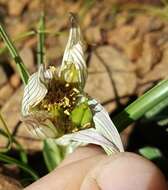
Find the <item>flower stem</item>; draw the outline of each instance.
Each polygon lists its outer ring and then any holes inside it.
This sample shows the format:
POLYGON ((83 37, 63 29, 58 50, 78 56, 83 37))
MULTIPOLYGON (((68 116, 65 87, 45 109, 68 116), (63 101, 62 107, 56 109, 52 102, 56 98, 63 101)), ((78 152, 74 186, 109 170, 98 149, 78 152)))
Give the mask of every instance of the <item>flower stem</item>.
POLYGON ((37 33, 38 31, 38 36, 37 51, 37 57, 38 65, 43 64, 44 64, 44 56, 45 50, 44 46, 45 42, 45 17, 44 13, 41 13, 41 15, 38 28, 37 33))
MULTIPOLYGON (((22 40, 25 40, 27 37, 35 35, 36 33, 36 32, 32 30, 24 33, 19 34, 18 36, 14 38, 13 42, 18 42, 22 40)), ((7 49, 7 47, 5 46, 1 48, 0 49, 0 54, 4 53, 7 49)))
POLYGON ((2 149, 1 150, 0 152, 8 152, 6 151, 10 150, 12 143, 12 137, 6 123, 1 113, 0 114, 0 120, 2 123, 6 132, 8 139, 9 140, 6 147, 2 149))
POLYGON ((33 169, 28 165, 24 163, 22 163, 22 162, 11 157, 4 154, 0 153, 0 161, 10 164, 15 164, 22 169, 28 173, 32 176, 34 180, 38 180, 39 178, 39 177, 33 169))
POLYGON ((130 124, 142 117, 145 113, 151 109, 166 98, 168 98, 168 80, 163 80, 150 90, 136 100, 125 108, 123 111, 113 118, 113 121, 120 133, 123 130, 130 124))

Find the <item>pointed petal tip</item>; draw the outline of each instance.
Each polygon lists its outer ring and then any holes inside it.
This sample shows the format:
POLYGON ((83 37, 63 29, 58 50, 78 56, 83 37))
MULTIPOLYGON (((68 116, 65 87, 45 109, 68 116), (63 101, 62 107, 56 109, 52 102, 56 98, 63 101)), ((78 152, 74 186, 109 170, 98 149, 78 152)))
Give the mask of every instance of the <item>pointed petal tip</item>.
POLYGON ((78 26, 78 17, 76 13, 70 12, 69 13, 69 18, 71 26, 72 27, 73 27, 77 28, 78 26))

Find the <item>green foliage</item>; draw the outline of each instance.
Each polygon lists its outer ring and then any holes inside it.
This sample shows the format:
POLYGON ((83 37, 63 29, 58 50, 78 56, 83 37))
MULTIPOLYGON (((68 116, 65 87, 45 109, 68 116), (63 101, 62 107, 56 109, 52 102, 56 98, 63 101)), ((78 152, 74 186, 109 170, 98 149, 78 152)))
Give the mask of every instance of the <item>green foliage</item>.
POLYGON ((152 147, 144 147, 140 149, 139 148, 139 152, 142 156, 146 157, 146 158, 151 160, 159 158, 163 155, 162 154, 158 148, 152 147))
POLYGON ((4 154, 0 153, 0 161, 10 164, 14 164, 21 168, 22 169, 26 172, 30 174, 34 180, 40 179, 39 178, 35 171, 28 165, 22 162, 11 157, 4 154))
POLYGON ((43 154, 44 160, 45 162, 49 172, 56 168, 61 161, 62 161, 63 157, 63 153, 61 147, 57 145, 53 139, 47 139, 43 141, 43 154))
POLYGON ((168 96, 168 80, 163 80, 150 90, 136 100, 125 108, 123 111, 113 118, 113 121, 120 132, 125 129, 128 125, 143 117, 149 110, 154 109, 154 107, 159 105, 161 102, 166 100, 168 96))
POLYGON ((39 178, 35 171, 30 167, 29 168, 28 162, 27 155, 25 151, 19 143, 15 138, 16 137, 12 136, 2 115, 0 113, 0 118, 2 125, 3 125, 5 130, 1 129, 0 130, 0 135, 2 135, 8 139, 8 142, 6 147, 0 149, 0 161, 10 164, 14 164, 16 165, 26 172, 35 180, 37 180, 39 178), (11 149, 12 145, 15 145, 16 149, 19 150, 20 156, 20 160, 15 159, 7 155, 11 149))
POLYGON ((153 121, 157 122, 158 125, 163 126, 167 126, 168 124, 168 99, 166 98, 151 109, 146 113, 143 119, 143 122, 148 122, 153 121))
POLYGON ((17 51, 17 50, 14 45, 12 41, 9 37, 2 25, 0 25, 0 35, 7 47, 12 57, 17 65, 18 69, 18 71, 24 84, 27 84, 29 76, 29 74, 20 56, 17 51))
POLYGON ((44 46, 45 44, 45 31, 44 33, 45 29, 45 18, 44 13, 42 13, 40 19, 37 31, 38 32, 38 36, 37 51, 37 61, 39 65, 42 64, 44 64, 44 60, 45 50, 44 46))

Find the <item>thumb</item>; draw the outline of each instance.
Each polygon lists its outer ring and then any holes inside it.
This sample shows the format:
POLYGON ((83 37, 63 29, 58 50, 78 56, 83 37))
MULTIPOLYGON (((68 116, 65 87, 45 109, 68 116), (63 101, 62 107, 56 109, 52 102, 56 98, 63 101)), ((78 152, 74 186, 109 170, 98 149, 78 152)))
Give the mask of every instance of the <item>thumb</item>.
POLYGON ((131 153, 121 153, 110 157, 108 157, 100 162, 99 163, 94 169, 89 172, 83 181, 82 185, 80 190, 113 190, 111 189, 120 190, 166 190, 168 189, 165 178, 157 167, 149 161, 135 154, 131 153))

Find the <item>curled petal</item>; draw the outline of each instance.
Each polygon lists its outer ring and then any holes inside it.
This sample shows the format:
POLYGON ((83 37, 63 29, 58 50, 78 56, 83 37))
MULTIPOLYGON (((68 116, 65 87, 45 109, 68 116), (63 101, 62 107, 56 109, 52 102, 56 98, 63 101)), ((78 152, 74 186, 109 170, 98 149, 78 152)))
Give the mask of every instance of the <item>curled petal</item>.
POLYGON ((60 76, 61 76, 68 82, 78 82, 81 86, 83 88, 85 84, 85 82, 87 78, 87 69, 84 56, 83 47, 81 36, 81 32, 79 27, 76 22, 76 21, 73 20, 72 23, 73 21, 72 27, 71 27, 68 41, 64 54, 62 64, 60 70, 60 76), (75 21, 75 25, 74 23, 75 21))
POLYGON ((50 120, 51 119, 47 118, 48 114, 44 112, 40 112, 42 113, 34 113, 27 116, 23 118, 23 122, 24 122, 27 128, 32 135, 34 137, 40 139, 53 138, 57 138, 59 134, 59 133, 56 128, 50 120))
MULTIPOLYGON (((43 65, 41 65, 38 72, 35 73, 31 75, 28 81, 28 84, 25 86, 24 93, 22 101, 22 114, 23 116, 27 116, 29 113, 30 106, 32 107, 36 105, 44 98, 47 93, 47 89, 44 83, 45 79, 44 70, 43 65)), ((45 74, 48 75, 50 74, 45 74)))
POLYGON ((107 139, 102 135, 95 130, 97 129, 89 128, 91 129, 82 130, 78 132, 72 134, 66 135, 56 140, 56 143, 61 145, 66 146, 74 142, 78 142, 78 145, 82 146, 83 145, 90 144, 94 144, 102 146, 108 155, 113 154, 111 153, 119 152, 119 150, 114 146, 112 142, 107 139))
POLYGON ((89 103, 95 113, 94 114, 93 118, 96 130, 106 138, 110 141, 112 142, 113 146, 121 152, 125 151, 123 149, 123 147, 122 142, 119 134, 114 124, 110 118, 108 113, 101 104, 99 104, 96 100, 92 99, 94 100, 89 101, 89 103))

